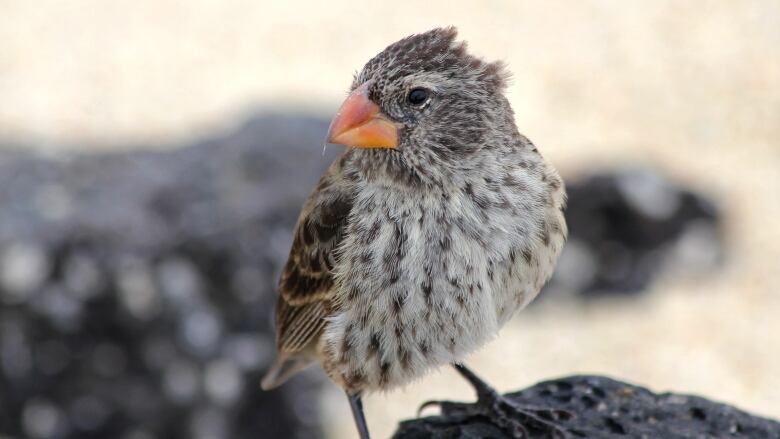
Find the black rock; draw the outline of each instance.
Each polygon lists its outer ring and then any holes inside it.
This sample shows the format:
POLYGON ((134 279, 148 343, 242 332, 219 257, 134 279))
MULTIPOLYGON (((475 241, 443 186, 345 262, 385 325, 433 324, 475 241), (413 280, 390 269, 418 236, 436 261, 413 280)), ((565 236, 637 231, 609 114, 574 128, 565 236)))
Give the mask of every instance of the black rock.
MULTIPOLYGON (((561 410, 573 415, 569 420, 551 420, 564 430, 568 438, 593 438, 616 439, 620 438, 707 439, 725 438, 780 439, 780 422, 755 416, 725 404, 711 401, 702 397, 667 393, 656 394, 644 388, 600 376, 573 376, 540 383, 522 391, 505 395, 521 406, 561 410)), ((483 417, 463 418, 446 414, 404 421, 392 438, 398 439, 512 439, 509 435, 483 417)), ((529 424, 530 439, 543 439, 554 437, 551 433, 529 424)))
POLYGON ((718 267, 723 258, 723 245, 721 215, 714 201, 675 182, 650 169, 624 169, 609 171, 583 178, 566 180, 569 199, 566 216, 570 231, 569 239, 549 287, 582 294, 605 293, 634 293, 644 290, 664 269, 671 268, 689 274, 704 274, 718 267))
POLYGON ((259 380, 273 356, 272 313, 274 306, 276 280, 291 242, 293 223, 306 196, 339 149, 334 147, 322 155, 322 143, 328 121, 299 117, 270 116, 255 119, 228 136, 162 151, 140 151, 103 154, 71 154, 45 157, 20 150, 0 150, 0 436, 39 438, 307 438, 321 437, 316 406, 319 384, 306 375, 275 391, 261 392, 259 380))

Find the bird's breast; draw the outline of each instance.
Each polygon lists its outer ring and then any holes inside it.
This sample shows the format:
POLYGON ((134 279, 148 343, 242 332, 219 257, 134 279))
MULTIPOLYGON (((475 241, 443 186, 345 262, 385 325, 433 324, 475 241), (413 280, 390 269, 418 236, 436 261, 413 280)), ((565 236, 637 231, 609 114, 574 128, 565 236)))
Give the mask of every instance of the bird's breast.
POLYGON ((475 195, 466 191, 418 194, 404 193, 381 187, 365 187, 357 196, 344 241, 337 276, 339 309, 327 326, 321 344, 326 372, 345 387, 357 390, 387 388, 407 382, 419 376, 432 367, 457 361, 490 339, 511 314, 537 293, 539 273, 528 253, 535 252, 532 236, 540 221, 532 215, 517 216, 501 196, 475 195))

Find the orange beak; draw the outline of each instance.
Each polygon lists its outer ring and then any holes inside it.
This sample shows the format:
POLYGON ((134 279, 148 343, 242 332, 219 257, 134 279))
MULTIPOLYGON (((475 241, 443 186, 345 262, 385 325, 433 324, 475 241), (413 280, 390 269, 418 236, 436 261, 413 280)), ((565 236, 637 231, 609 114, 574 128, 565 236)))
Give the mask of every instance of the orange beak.
POLYGON ((396 148, 398 144, 398 127, 382 113, 379 107, 368 98, 368 88, 370 84, 366 83, 354 90, 347 98, 338 111, 330 125, 327 142, 362 148, 396 148))

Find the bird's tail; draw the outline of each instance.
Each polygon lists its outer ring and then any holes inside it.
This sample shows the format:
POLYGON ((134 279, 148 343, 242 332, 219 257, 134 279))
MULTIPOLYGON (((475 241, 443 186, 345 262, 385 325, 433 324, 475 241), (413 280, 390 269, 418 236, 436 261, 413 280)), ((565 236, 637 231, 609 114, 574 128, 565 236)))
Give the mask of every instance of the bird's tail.
POLYGON ((266 391, 277 387, 282 384, 295 374, 313 363, 313 359, 309 356, 292 354, 291 356, 281 356, 277 358, 272 366, 264 376, 261 382, 261 388, 266 391))

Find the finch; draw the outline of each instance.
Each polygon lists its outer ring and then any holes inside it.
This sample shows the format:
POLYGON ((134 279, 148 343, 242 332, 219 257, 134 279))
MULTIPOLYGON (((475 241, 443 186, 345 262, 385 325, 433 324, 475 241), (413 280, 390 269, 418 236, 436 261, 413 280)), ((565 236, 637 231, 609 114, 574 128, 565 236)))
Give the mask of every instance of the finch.
MULTIPOLYGON (((456 28, 448 27, 413 35, 396 42, 371 59, 354 78, 349 94, 331 123, 327 141, 349 147, 331 165, 305 203, 297 222, 292 248, 280 279, 276 319, 277 360, 261 382, 264 389, 274 388, 305 367, 316 362, 348 396, 361 438, 369 438, 360 397, 367 392, 390 389, 410 382, 441 365, 453 365, 476 388, 479 399, 471 413, 484 413, 503 398, 460 363, 469 354, 492 339, 514 313, 529 304, 551 275, 568 233, 563 214, 566 200, 563 182, 553 167, 543 159, 536 147, 516 129, 513 111, 504 93, 510 76, 503 62, 487 62, 468 53, 465 43, 456 41, 456 28)), ((506 412, 495 421, 521 438, 527 429, 506 412)), ((514 411, 527 422, 546 423, 536 412, 515 406, 514 411)))

